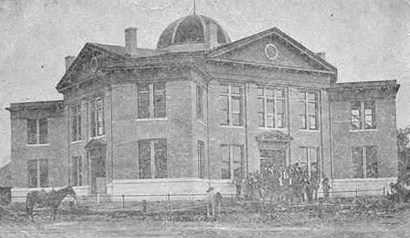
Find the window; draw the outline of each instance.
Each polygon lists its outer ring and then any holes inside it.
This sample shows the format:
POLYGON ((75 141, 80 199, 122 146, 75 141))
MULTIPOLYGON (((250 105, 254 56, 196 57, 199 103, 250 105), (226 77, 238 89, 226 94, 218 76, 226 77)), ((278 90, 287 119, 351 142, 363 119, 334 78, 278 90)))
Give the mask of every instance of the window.
POLYGON ((160 178, 167 178, 167 150, 166 139, 150 139, 148 140, 142 140, 138 141, 139 157, 139 179, 160 178))
POLYGON ((47 118, 44 118, 40 119, 27 119, 27 144, 48 144, 49 140, 48 135, 48 120, 47 118))
POLYGON ((300 129, 311 130, 317 130, 318 128, 318 94, 314 92, 300 92, 299 95, 299 127, 300 129))
POLYGON ((196 91, 196 111, 197 119, 201 121, 205 120, 204 119, 204 115, 203 100, 203 88, 198 85, 197 84, 196 91))
POLYGON ((377 146, 353 146, 352 149, 352 153, 353 175, 354 178, 378 178, 378 152, 377 146))
POLYGON ((285 128, 285 117, 286 113, 285 104, 285 94, 283 89, 277 89, 258 87, 258 101, 257 105, 258 109, 259 127, 278 128, 285 128))
POLYGON ((49 184, 48 177, 48 161, 44 159, 41 159, 37 160, 29 160, 27 161, 28 165, 28 184, 29 188, 48 187, 48 182, 49 184))
POLYGON ((81 139, 81 107, 82 106, 78 105, 71 108, 71 141, 80 141, 81 139))
POLYGON ((72 157, 72 172, 73 186, 81 186, 82 184, 82 157, 80 156, 76 156, 72 157))
POLYGON ((302 155, 303 155, 302 160, 301 162, 306 164, 308 168, 308 173, 310 178, 313 175, 319 176, 319 148, 317 147, 302 147, 301 149, 303 150, 302 155))
POLYGON ((372 129, 376 129, 375 102, 376 101, 353 101, 355 102, 351 102, 351 129, 354 130, 372 129))
POLYGON ((219 109, 222 115, 221 120, 221 125, 242 126, 243 124, 243 90, 242 86, 237 85, 221 84, 219 87, 220 96, 219 94, 219 109))
POLYGON ((91 105, 91 136, 94 137, 101 136, 105 134, 104 117, 104 101, 102 98, 98 98, 92 102, 91 105))
POLYGON ((221 179, 229 179, 242 178, 243 172, 244 161, 243 156, 243 146, 241 145, 222 145, 221 150, 222 148, 221 167, 221 179))
POLYGON ((198 177, 201 178, 205 178, 205 149, 204 142, 200 140, 198 140, 198 149, 197 147, 198 153, 198 177))
POLYGON ((142 83, 137 85, 137 93, 138 93, 137 97, 138 105, 138 118, 166 118, 166 92, 165 83, 142 83))

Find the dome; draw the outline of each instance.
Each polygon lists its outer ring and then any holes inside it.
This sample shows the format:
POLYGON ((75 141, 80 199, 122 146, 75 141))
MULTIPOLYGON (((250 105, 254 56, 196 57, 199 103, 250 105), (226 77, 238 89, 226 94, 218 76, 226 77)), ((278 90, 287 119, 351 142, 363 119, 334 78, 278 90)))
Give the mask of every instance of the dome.
POLYGON ((206 42, 208 38, 206 36, 207 28, 210 24, 214 24, 216 27, 216 32, 217 44, 220 45, 230 43, 230 39, 226 32, 222 28, 216 21, 208 17, 201 15, 195 15, 190 15, 177 20, 170 24, 162 33, 159 38, 157 45, 157 49, 168 49, 178 51, 186 51, 201 50, 205 49, 206 42))

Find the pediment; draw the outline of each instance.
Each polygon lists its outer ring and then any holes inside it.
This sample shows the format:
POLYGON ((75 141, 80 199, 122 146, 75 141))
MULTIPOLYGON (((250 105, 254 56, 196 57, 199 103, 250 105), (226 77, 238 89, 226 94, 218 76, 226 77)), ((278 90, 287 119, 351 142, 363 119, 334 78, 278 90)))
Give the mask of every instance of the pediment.
POLYGON ((120 46, 111 46, 87 43, 82 49, 79 54, 64 75, 58 84, 57 83, 56 89, 59 91, 64 88, 68 87, 92 76, 95 75, 99 68, 113 64, 116 60, 125 59, 128 57, 120 46), (96 61, 92 62, 94 58, 96 61))
POLYGON ((97 139, 91 139, 85 146, 86 149, 90 149, 99 147, 103 147, 107 144, 105 139, 104 138, 101 138, 97 139))
POLYGON ((220 47, 208 54, 209 59, 218 59, 232 62, 233 63, 238 62, 268 66, 283 66, 302 69, 327 71, 336 73, 336 68, 324 60, 292 38, 276 28, 274 28, 220 47))
POLYGON ((267 131, 260 134, 256 136, 256 140, 259 142, 283 142, 288 143, 294 139, 290 136, 280 131, 276 130, 270 130, 272 131, 267 131))

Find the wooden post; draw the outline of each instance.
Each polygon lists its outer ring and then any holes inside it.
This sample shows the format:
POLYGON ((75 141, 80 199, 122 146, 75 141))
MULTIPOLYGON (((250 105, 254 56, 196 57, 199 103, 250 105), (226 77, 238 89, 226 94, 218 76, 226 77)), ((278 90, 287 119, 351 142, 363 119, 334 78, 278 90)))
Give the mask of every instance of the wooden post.
POLYGON ((122 195, 122 201, 123 209, 125 209, 125 200, 124 202, 125 199, 125 195, 122 195))
POLYGON ((147 211, 147 204, 146 200, 143 200, 143 205, 142 203, 143 207, 143 213, 146 213, 147 211))
POLYGON ((168 210, 167 208, 168 212, 169 215, 168 216, 170 220, 172 213, 170 198, 170 193, 168 193, 167 199, 168 197, 167 201, 168 199, 168 210))
POLYGON ((355 192, 355 196, 358 197, 358 189, 356 189, 355 192))

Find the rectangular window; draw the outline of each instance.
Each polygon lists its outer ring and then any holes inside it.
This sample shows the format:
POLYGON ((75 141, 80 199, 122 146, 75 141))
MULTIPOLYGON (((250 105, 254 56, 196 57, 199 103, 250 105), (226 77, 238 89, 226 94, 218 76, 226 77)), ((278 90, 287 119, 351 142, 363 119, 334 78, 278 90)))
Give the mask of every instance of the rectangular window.
POLYGON ((105 134, 104 115, 104 100, 101 98, 97 98, 96 100, 92 101, 91 106, 91 136, 94 137, 101 136, 105 134))
POLYGON ((71 141, 80 141, 81 139, 81 105, 76 105, 78 106, 73 106, 71 109, 71 141))
POLYGON ((27 162, 28 174, 28 186, 29 188, 48 187, 48 182, 49 184, 48 177, 48 161, 44 159, 39 159, 41 160, 28 160, 27 162))
POLYGON ((198 154, 198 177, 201 178, 205 178, 205 149, 204 142, 199 140, 198 141, 198 148, 197 146, 198 154))
POLYGON ((150 116, 150 85, 148 84, 138 84, 137 88, 138 94, 138 118, 149 118, 150 116))
POLYGON ((47 118, 44 118, 40 119, 27 119, 27 144, 48 144, 49 140, 48 131, 48 120, 47 118))
POLYGON ((241 178, 243 175, 244 169, 243 146, 241 145, 222 145, 221 148, 221 165, 220 163, 221 169, 221 179, 230 179, 241 178))
POLYGON ((300 92, 299 95, 299 127, 300 129, 311 130, 317 130, 318 128, 318 93, 314 92, 300 92))
POLYGON ((166 118, 166 87, 165 83, 141 83, 137 85, 138 116, 138 118, 166 118))
POLYGON ((320 148, 318 147, 302 147, 303 153, 303 159, 302 164, 306 164, 308 168, 308 173, 310 177, 314 175, 319 176, 320 173, 319 172, 320 168, 319 163, 319 154, 320 148))
POLYGON ((257 101, 259 123, 259 127, 276 128, 285 128, 285 118, 286 114, 285 103, 285 94, 283 89, 274 89, 270 88, 258 87, 258 103, 257 101))
POLYGON ((376 129, 376 124, 375 105, 375 101, 355 101, 350 103, 351 109, 351 129, 353 130, 357 130, 376 129))
POLYGON ((142 140, 138 141, 139 157, 139 179, 160 178, 167 178, 167 146, 166 139, 151 139, 147 140, 142 140))
POLYGON ((204 119, 204 115, 203 100, 203 88, 198 85, 196 87, 196 111, 197 119, 201 121, 205 120, 204 119))
POLYGON ((72 157, 72 172, 73 186, 81 186, 82 184, 82 157, 80 156, 76 156, 72 157))
POLYGON ((237 85, 225 84, 221 84, 219 87, 220 96, 219 94, 219 110, 221 113, 221 120, 220 125, 243 126, 243 90, 242 86, 237 85))
POLYGON ((353 174, 353 178, 378 178, 378 151, 377 146, 353 146, 352 149, 352 156, 353 174))

